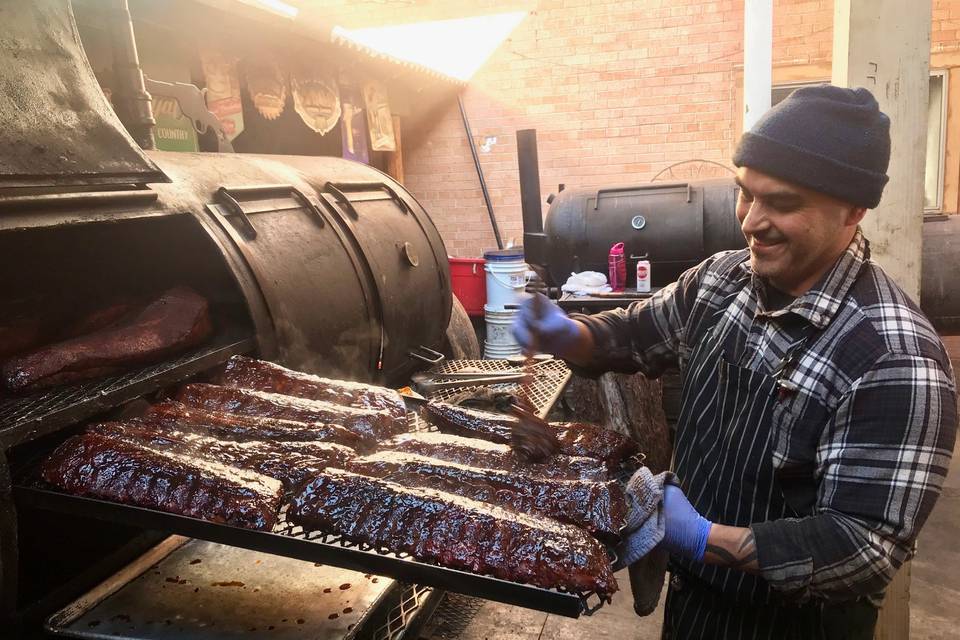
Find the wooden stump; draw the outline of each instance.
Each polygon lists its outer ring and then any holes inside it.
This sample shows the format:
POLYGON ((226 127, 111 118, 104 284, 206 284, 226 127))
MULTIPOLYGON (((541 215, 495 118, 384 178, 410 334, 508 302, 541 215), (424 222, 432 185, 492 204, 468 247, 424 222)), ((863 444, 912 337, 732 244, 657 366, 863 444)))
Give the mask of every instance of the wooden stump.
POLYGON ((571 381, 564 398, 572 413, 566 419, 599 424, 629 436, 637 441, 646 456, 645 464, 655 473, 669 469, 672 455, 672 440, 662 406, 662 391, 660 381, 648 379, 641 375, 630 375, 606 373, 597 380, 593 380, 575 375, 571 381))

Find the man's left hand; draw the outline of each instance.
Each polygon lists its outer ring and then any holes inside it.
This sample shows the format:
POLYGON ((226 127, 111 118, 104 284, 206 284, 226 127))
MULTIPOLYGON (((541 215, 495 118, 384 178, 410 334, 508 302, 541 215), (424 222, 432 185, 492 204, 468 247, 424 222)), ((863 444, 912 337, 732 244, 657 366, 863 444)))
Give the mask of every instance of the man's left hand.
POLYGON ((672 554, 682 558, 699 562, 703 561, 709 534, 712 526, 711 522, 699 514, 689 501, 680 487, 673 484, 668 484, 664 487, 663 504, 663 513, 665 521, 665 533, 663 543, 664 547, 672 554))

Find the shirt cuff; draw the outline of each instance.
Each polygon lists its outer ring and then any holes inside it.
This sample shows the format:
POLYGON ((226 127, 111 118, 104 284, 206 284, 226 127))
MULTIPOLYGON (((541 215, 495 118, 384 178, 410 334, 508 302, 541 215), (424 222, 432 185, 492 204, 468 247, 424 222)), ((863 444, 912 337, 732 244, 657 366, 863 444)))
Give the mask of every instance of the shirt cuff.
POLYGON ((762 577, 776 590, 788 593, 796 593, 804 591, 811 581, 814 569, 814 560, 812 555, 799 548, 788 531, 795 524, 789 518, 751 524, 750 528, 753 532, 757 553, 758 564, 762 577))

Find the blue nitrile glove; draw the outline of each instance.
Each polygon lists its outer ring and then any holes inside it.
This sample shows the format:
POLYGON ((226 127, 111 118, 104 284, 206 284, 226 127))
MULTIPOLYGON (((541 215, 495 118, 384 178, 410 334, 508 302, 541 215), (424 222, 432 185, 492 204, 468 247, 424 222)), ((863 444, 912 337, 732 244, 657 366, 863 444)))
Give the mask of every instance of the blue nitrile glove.
POLYGON ((512 334, 525 352, 541 352, 561 356, 575 345, 580 335, 579 325, 542 294, 535 294, 522 303, 512 326, 512 334))
POLYGON ((709 520, 700 515, 690 503, 681 488, 673 484, 668 484, 664 487, 663 510, 665 521, 665 534, 663 542, 664 547, 672 554, 685 559, 701 562, 704 556, 707 540, 712 524, 709 520))

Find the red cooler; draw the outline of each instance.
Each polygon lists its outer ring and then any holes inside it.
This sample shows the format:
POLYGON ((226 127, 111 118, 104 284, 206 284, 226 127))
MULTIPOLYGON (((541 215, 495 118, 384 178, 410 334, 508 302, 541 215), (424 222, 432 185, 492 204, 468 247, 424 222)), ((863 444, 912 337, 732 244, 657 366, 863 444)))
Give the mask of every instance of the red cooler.
POLYGON ((484 313, 484 306, 487 298, 484 265, 486 261, 482 258, 458 258, 450 257, 449 262, 453 292, 457 297, 469 315, 482 317, 484 313))

